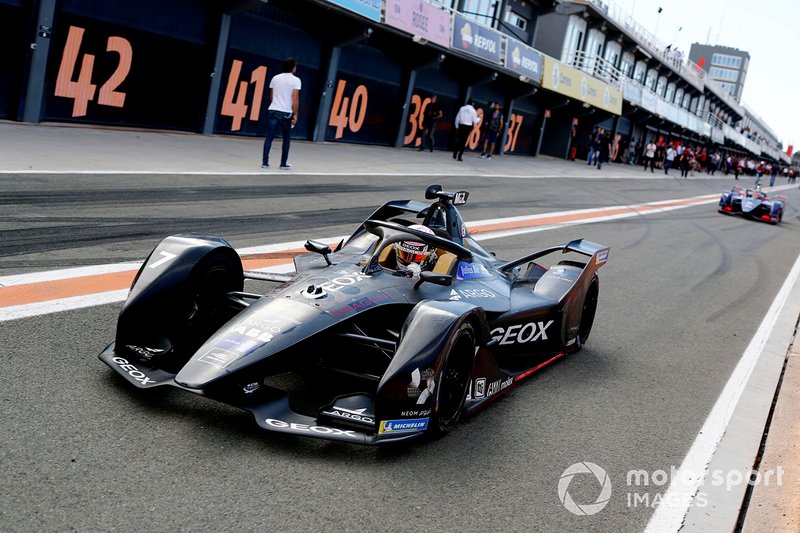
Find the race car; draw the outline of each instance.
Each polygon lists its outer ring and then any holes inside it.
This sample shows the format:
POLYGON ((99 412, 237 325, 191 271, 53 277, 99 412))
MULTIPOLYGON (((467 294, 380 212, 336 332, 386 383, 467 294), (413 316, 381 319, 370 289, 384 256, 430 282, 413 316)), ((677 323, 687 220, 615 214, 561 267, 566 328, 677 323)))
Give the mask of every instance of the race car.
POLYGON ((311 253, 294 257, 295 275, 243 270, 242 261, 232 246, 221 238, 198 234, 178 234, 162 240, 139 269, 118 319, 115 339, 98 357, 138 390, 169 385, 251 411, 260 427, 269 431, 362 444, 383 444, 449 432, 464 413, 473 413, 491 403, 534 372, 583 347, 593 326, 599 295, 598 269, 608 260, 609 247, 579 239, 540 250, 510 261, 502 261, 477 244, 456 207, 467 203, 468 191, 448 192, 433 184, 424 194, 431 204, 402 199, 383 204, 347 238, 334 247, 309 240, 304 247, 311 253), (271 291, 244 292, 244 279, 272 283, 271 291), (410 252, 423 258, 419 263, 403 263, 410 252))
POLYGON ((737 185, 729 191, 724 191, 721 196, 718 208, 719 213, 742 215, 752 219, 764 221, 774 225, 782 221, 786 198, 780 195, 771 200, 759 187, 755 189, 744 189, 737 185))

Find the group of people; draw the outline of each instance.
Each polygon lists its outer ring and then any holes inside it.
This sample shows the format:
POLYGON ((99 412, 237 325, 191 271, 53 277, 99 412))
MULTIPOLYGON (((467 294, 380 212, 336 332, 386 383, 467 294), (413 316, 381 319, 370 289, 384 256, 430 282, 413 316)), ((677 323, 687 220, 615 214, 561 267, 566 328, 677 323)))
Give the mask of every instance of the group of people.
POLYGON ((474 100, 470 100, 458 110, 454 123, 457 135, 455 148, 452 157, 458 161, 463 161, 463 156, 469 137, 475 126, 479 124, 481 128, 482 140, 479 144, 482 148, 481 158, 491 159, 499 137, 502 137, 502 133, 505 122, 501 105, 496 102, 489 102, 488 106, 484 109, 482 118, 476 111, 474 100))
POLYGON ((649 167, 652 173, 656 168, 663 171, 668 176, 670 169, 678 169, 681 177, 685 178, 697 171, 712 175, 720 168, 722 157, 718 151, 711 152, 702 147, 684 145, 678 142, 670 143, 657 143, 651 139, 644 148, 641 163, 645 172, 649 167))
POLYGON ((723 171, 725 175, 734 174, 735 179, 739 179, 739 174, 755 176, 757 185, 765 175, 770 177, 770 186, 774 185, 776 178, 782 176, 792 183, 796 180, 798 172, 791 167, 740 157, 733 153, 722 153, 716 149, 711 149, 698 145, 686 145, 678 141, 666 142, 663 138, 651 139, 645 144, 641 141, 628 143, 627 148, 618 146, 619 141, 612 143, 610 135, 601 127, 595 127, 589 135, 587 158, 587 165, 595 165, 600 169, 603 162, 611 161, 641 166, 645 172, 648 168, 653 172, 658 169, 669 175, 671 170, 679 171, 681 177, 685 178, 698 172, 714 176, 717 171, 723 171))

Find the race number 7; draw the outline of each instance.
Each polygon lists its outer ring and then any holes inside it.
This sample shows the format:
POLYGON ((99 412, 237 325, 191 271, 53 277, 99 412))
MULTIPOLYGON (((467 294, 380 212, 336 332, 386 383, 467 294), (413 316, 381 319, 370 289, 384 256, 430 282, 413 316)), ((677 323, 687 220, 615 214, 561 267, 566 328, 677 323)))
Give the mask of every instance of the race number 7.
POLYGON ((164 264, 177 256, 176 254, 165 251, 162 250, 159 255, 163 256, 158 260, 148 265, 148 268, 154 269, 164 264))
MULTIPOLYGON (((76 67, 85 29, 80 27, 70 26, 56 81, 54 96, 73 98, 72 117, 86 116, 88 103, 94 99, 97 86, 91 82, 95 56, 91 54, 84 54, 81 60, 77 81, 73 81, 74 72, 76 67)), ((132 48, 129 40, 116 36, 108 37, 106 52, 116 52, 119 56, 119 62, 117 68, 100 89, 98 97, 98 104, 115 107, 124 107, 126 93, 116 90, 126 78, 130 70, 132 61, 132 48)))

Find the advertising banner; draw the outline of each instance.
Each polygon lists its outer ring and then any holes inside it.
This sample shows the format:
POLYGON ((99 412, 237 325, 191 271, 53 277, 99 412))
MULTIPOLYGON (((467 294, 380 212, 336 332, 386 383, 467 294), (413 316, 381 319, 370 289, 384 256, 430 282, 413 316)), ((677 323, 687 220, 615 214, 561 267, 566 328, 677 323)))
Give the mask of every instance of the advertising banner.
POLYGON ((428 3, 420 1, 398 0, 386 0, 385 23, 445 47, 450 45, 452 18, 450 12, 438 8, 428 3))
POLYGON ((381 0, 327 0, 331 3, 368 18, 377 22, 381 22, 381 0))
POLYGON ((545 56, 542 86, 548 89, 568 96, 607 111, 620 115, 622 110, 622 93, 617 89, 578 70, 553 59, 545 56))
POLYGON ((642 99, 641 104, 645 109, 654 113, 656 112, 656 106, 657 98, 653 92, 648 89, 642 89, 642 99))
POLYGON ((541 83, 542 79, 543 64, 544 60, 543 55, 534 49, 517 42, 509 39, 506 46, 505 65, 506 68, 520 75, 526 76, 536 83, 541 83))
POLYGON ((642 90, 640 86, 635 84, 631 82, 626 82, 624 86, 624 97, 632 103, 636 105, 641 105, 642 97, 642 90))
POLYGON ((673 121, 673 120, 670 114, 669 104, 662 99, 658 98, 656 100, 656 108, 655 112, 663 118, 667 118, 668 120, 673 121))
POLYGON ((451 47, 488 60, 499 64, 501 60, 501 42, 502 34, 492 29, 479 25, 476 21, 466 18, 459 14, 455 14, 452 35, 451 47))

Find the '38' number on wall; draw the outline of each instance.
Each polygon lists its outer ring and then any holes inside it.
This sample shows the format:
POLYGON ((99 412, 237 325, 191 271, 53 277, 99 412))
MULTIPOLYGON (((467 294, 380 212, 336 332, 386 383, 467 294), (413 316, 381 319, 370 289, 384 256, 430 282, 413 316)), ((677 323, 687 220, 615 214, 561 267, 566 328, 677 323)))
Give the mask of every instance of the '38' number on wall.
MULTIPOLYGON (((70 26, 68 35, 58 73, 54 94, 59 97, 72 98, 73 102, 72 117, 86 116, 88 102, 94 100, 97 86, 91 82, 95 56, 91 54, 84 54, 79 68, 77 81, 73 81, 85 28, 70 26)), ((130 70, 132 59, 132 48, 130 43, 127 39, 116 36, 110 36, 107 41, 106 52, 116 52, 119 56, 119 63, 112 75, 105 82, 100 89, 97 102, 101 105, 123 108, 126 94, 116 90, 126 78, 130 70)))

